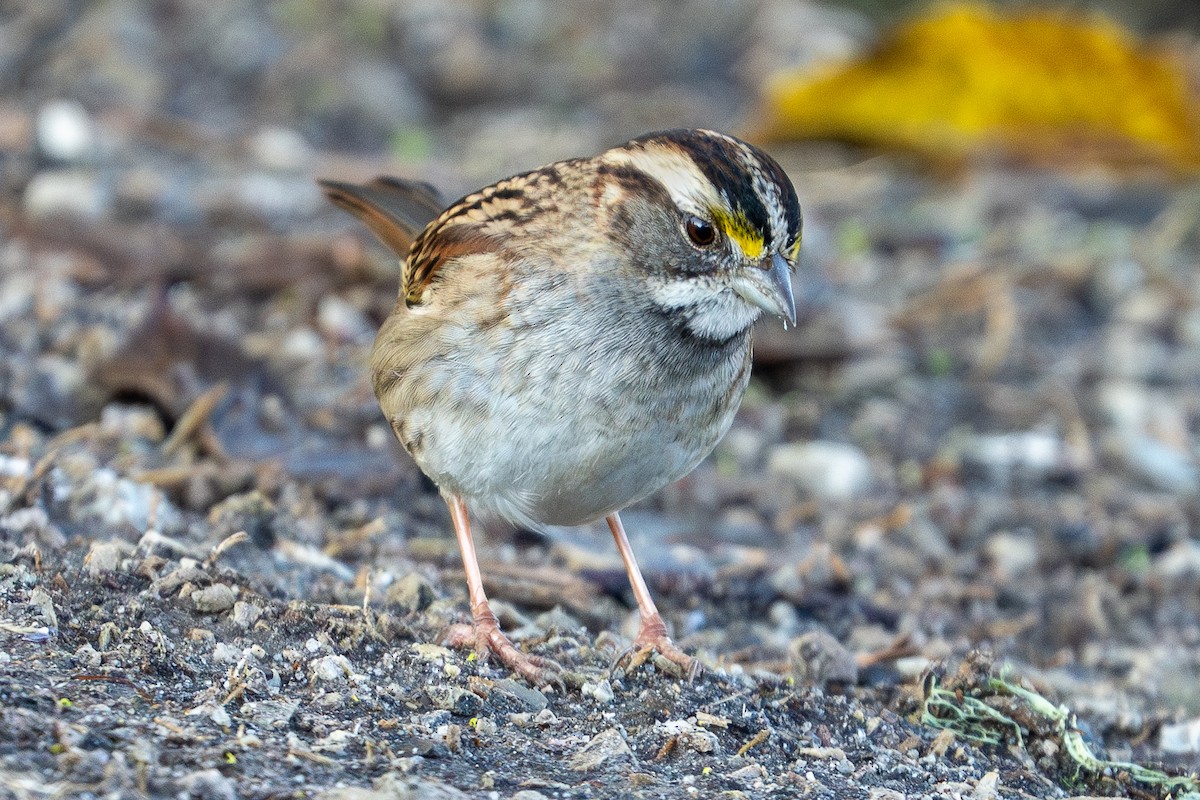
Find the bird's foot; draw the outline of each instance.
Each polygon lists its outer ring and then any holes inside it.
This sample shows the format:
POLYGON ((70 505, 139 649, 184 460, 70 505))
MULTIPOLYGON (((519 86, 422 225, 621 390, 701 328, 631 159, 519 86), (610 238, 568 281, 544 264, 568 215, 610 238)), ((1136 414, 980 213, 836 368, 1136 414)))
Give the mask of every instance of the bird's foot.
POLYGON ((473 621, 472 625, 460 624, 452 626, 448 638, 448 643, 455 647, 472 647, 480 660, 485 661, 493 655, 500 663, 522 677, 533 686, 537 687, 549 684, 561 684, 562 667, 552 660, 520 651, 500 629, 495 616, 488 606, 485 604, 473 610, 473 621))
POLYGON ((680 677, 686 677, 690 684, 699 674, 701 669, 700 662, 695 658, 686 654, 675 645, 667 633, 665 623, 657 613, 649 617, 643 617, 639 632, 632 645, 617 656, 612 665, 613 669, 624 663, 630 668, 639 667, 656 654, 664 659, 676 668, 680 677))

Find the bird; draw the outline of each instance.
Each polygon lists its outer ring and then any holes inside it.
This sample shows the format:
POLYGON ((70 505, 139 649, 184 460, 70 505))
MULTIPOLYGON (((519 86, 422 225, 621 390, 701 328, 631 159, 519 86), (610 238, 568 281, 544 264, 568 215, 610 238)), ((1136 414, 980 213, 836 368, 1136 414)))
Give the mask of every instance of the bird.
POLYGON ((619 512, 689 473, 713 450, 732 423, 751 373, 753 324, 765 313, 794 326, 796 314, 792 283, 802 238, 801 211, 794 186, 781 165, 761 149, 729 135, 699 128, 652 132, 591 156, 559 161, 494 183, 446 206, 431 184, 385 176, 360 184, 324 179, 319 185, 334 204, 358 217, 403 263, 396 307, 381 325, 370 356, 371 381, 382 411, 399 442, 436 486, 447 504, 464 565, 472 620, 460 641, 538 686, 556 679, 562 667, 551 659, 522 651, 502 632, 485 593, 471 530, 472 516, 495 515, 531 530, 606 521, 624 564, 640 614, 639 632, 626 653, 638 665, 655 652, 694 677, 699 662, 674 644, 638 566, 619 512))

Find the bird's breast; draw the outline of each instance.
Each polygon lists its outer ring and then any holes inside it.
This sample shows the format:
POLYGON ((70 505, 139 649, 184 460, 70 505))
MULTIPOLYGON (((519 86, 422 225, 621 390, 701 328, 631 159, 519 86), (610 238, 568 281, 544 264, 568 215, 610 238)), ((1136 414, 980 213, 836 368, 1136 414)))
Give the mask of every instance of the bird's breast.
POLYGON ((423 470, 443 489, 465 497, 469 503, 530 527, 583 524, 611 513, 654 492, 689 472, 710 452, 731 423, 749 375, 749 335, 714 346, 695 339, 649 314, 612 312, 590 319, 571 306, 573 293, 557 289, 558 303, 528 304, 485 330, 448 321, 432 326, 409 312, 409 322, 389 320, 391 343, 413 339, 411 352, 423 351, 424 357, 390 370, 391 382, 380 399, 396 431, 420 446, 409 450, 423 470))

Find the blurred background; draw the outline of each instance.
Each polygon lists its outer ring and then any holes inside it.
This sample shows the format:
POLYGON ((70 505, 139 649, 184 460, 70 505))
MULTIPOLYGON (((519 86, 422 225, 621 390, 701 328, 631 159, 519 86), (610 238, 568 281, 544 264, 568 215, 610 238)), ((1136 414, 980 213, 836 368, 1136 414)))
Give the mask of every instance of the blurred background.
MULTIPOLYGON (((769 325, 757 333, 755 377, 731 434, 692 476, 643 503, 626 520, 652 586, 684 647, 751 669, 894 688, 936 662, 984 644, 1036 670, 1104 735, 1153 743, 1166 712, 1130 717, 1129 707, 1200 713, 1200 250, 1200 4, 1187 0, 1032 3, 565 0, 0 0, 0 556, 26 551, 102 575, 150 531, 176 543, 143 545, 171 561, 246 530, 260 548, 233 548, 227 576, 272 597, 397 609, 433 609, 416 639, 430 639, 461 610, 461 576, 444 506, 393 441, 365 379, 373 332, 395 302, 399 265, 358 224, 324 202, 314 179, 364 180, 384 172, 431 181, 451 197, 558 158, 590 154, 652 129, 697 125, 732 131, 768 148, 793 176, 805 213, 805 242, 795 283, 808 313, 796 332, 769 325)), ((489 593, 526 611, 554 608, 596 631, 633 623, 622 568, 604 532, 597 539, 481 536, 489 593)))
MULTIPOLYGON (((727 3, 703 0, 652 3, 530 0, 459 2, 363 0, 285 0, 265 4, 237 2, 47 0, 35 3, 7 2, 0 12, 0 85, 6 98, 0 142, 8 184, 16 192, 45 161, 180 173, 158 193, 140 189, 167 219, 191 220, 203 215, 187 186, 187 171, 222 166, 237 148, 252 158, 310 166, 313 152, 370 155, 398 170, 420 170, 463 190, 531 165, 596 150, 654 128, 704 125, 751 134, 763 119, 804 113, 807 123, 773 128, 775 140, 834 133, 839 138, 875 141, 855 126, 821 127, 813 118, 847 113, 826 96, 819 108, 785 109, 772 86, 786 73, 802 84, 833 62, 871 55, 872 49, 895 38, 895 26, 956 14, 989 18, 974 38, 952 23, 934 26, 902 60, 940 72, 949 89, 965 92, 987 87, 1002 94, 1000 104, 1038 93, 1044 121, 1062 113, 1055 103, 1095 104, 1154 68, 1089 41, 1098 25, 1122 26, 1113 36, 1150 61, 1167 51, 1193 58, 1200 16, 1194 3, 1168 1, 1056 3, 1061 18, 1046 23, 1080 26, 1077 31, 1022 32, 1011 21, 1036 17, 1038 4, 961 5, 859 0, 826 4, 790 0, 727 3), (1102 75, 1117 84, 1086 86, 1089 65, 1097 56, 1109 70, 1124 56, 1127 73, 1102 75), (933 56, 939 42, 958 51, 933 56), (981 40, 994 47, 974 52, 981 40)), ((908 93, 889 92, 895 104, 929 102, 915 84, 908 93)), ((313 193, 296 187, 292 202, 317 203, 313 193)), ((86 196, 107 195, 123 188, 117 179, 86 196)), ((901 63, 877 64, 877 81, 901 63)))
MULTIPOLYGON (((702 125, 735 132, 767 147, 791 172, 806 212, 805 244, 797 286, 811 308, 799 332, 764 326, 756 345, 756 377, 732 434, 693 476, 644 504, 631 530, 663 592, 682 587, 681 633, 709 631, 747 605, 770 626, 712 634, 714 652, 744 646, 742 660, 782 658, 793 635, 816 619, 857 651, 878 649, 899 632, 930 658, 983 640, 1007 643, 1042 664, 1088 658, 1087 643, 1116 637, 1156 665, 1198 635, 1200 320, 1199 294, 1200 6, 1188 1, 981 4, 544 0, 277 0, 42 0, 0 3, 0 426, 10 479, 57 481, 53 497, 9 493, 8 505, 42 508, 39 525, 3 517, 0 527, 60 547, 75 533, 135 539, 149 527, 205 540, 237 529, 219 521, 228 507, 261 542, 302 542, 350 565, 378 564, 383 585, 417 561, 454 564, 444 508, 391 439, 365 380, 365 354, 394 300, 399 266, 358 225, 326 204, 313 180, 396 174, 432 181, 452 197, 528 167, 599 150, 655 128, 702 125), (1150 608, 1172 607, 1170 636, 1150 608), (697 584, 725 600, 704 606, 697 584), (423 537, 440 543, 431 551, 407 547, 423 537)), ((620 568, 600 539, 606 562, 568 542, 528 541, 547 563, 590 571, 604 591, 624 592, 620 568)), ((1193 656, 1177 683, 1153 690, 1195 706, 1193 656)), ((343 573, 300 569, 276 578, 287 592, 343 573)))

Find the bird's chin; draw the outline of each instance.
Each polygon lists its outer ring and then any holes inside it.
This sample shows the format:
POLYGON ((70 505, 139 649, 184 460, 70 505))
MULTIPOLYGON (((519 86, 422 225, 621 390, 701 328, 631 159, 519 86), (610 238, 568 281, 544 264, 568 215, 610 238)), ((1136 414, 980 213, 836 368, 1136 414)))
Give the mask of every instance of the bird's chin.
POLYGON ((762 314, 761 310, 730 291, 714 296, 708 303, 702 303, 682 311, 687 329, 694 335, 700 338, 717 342, 724 342, 746 333, 762 314))
POLYGON ((682 321, 688 332, 699 338, 716 342, 725 342, 746 332, 762 314, 762 309, 745 300, 729 287, 720 285, 711 276, 697 276, 688 278, 673 278, 650 286, 651 301, 667 314, 682 321))

